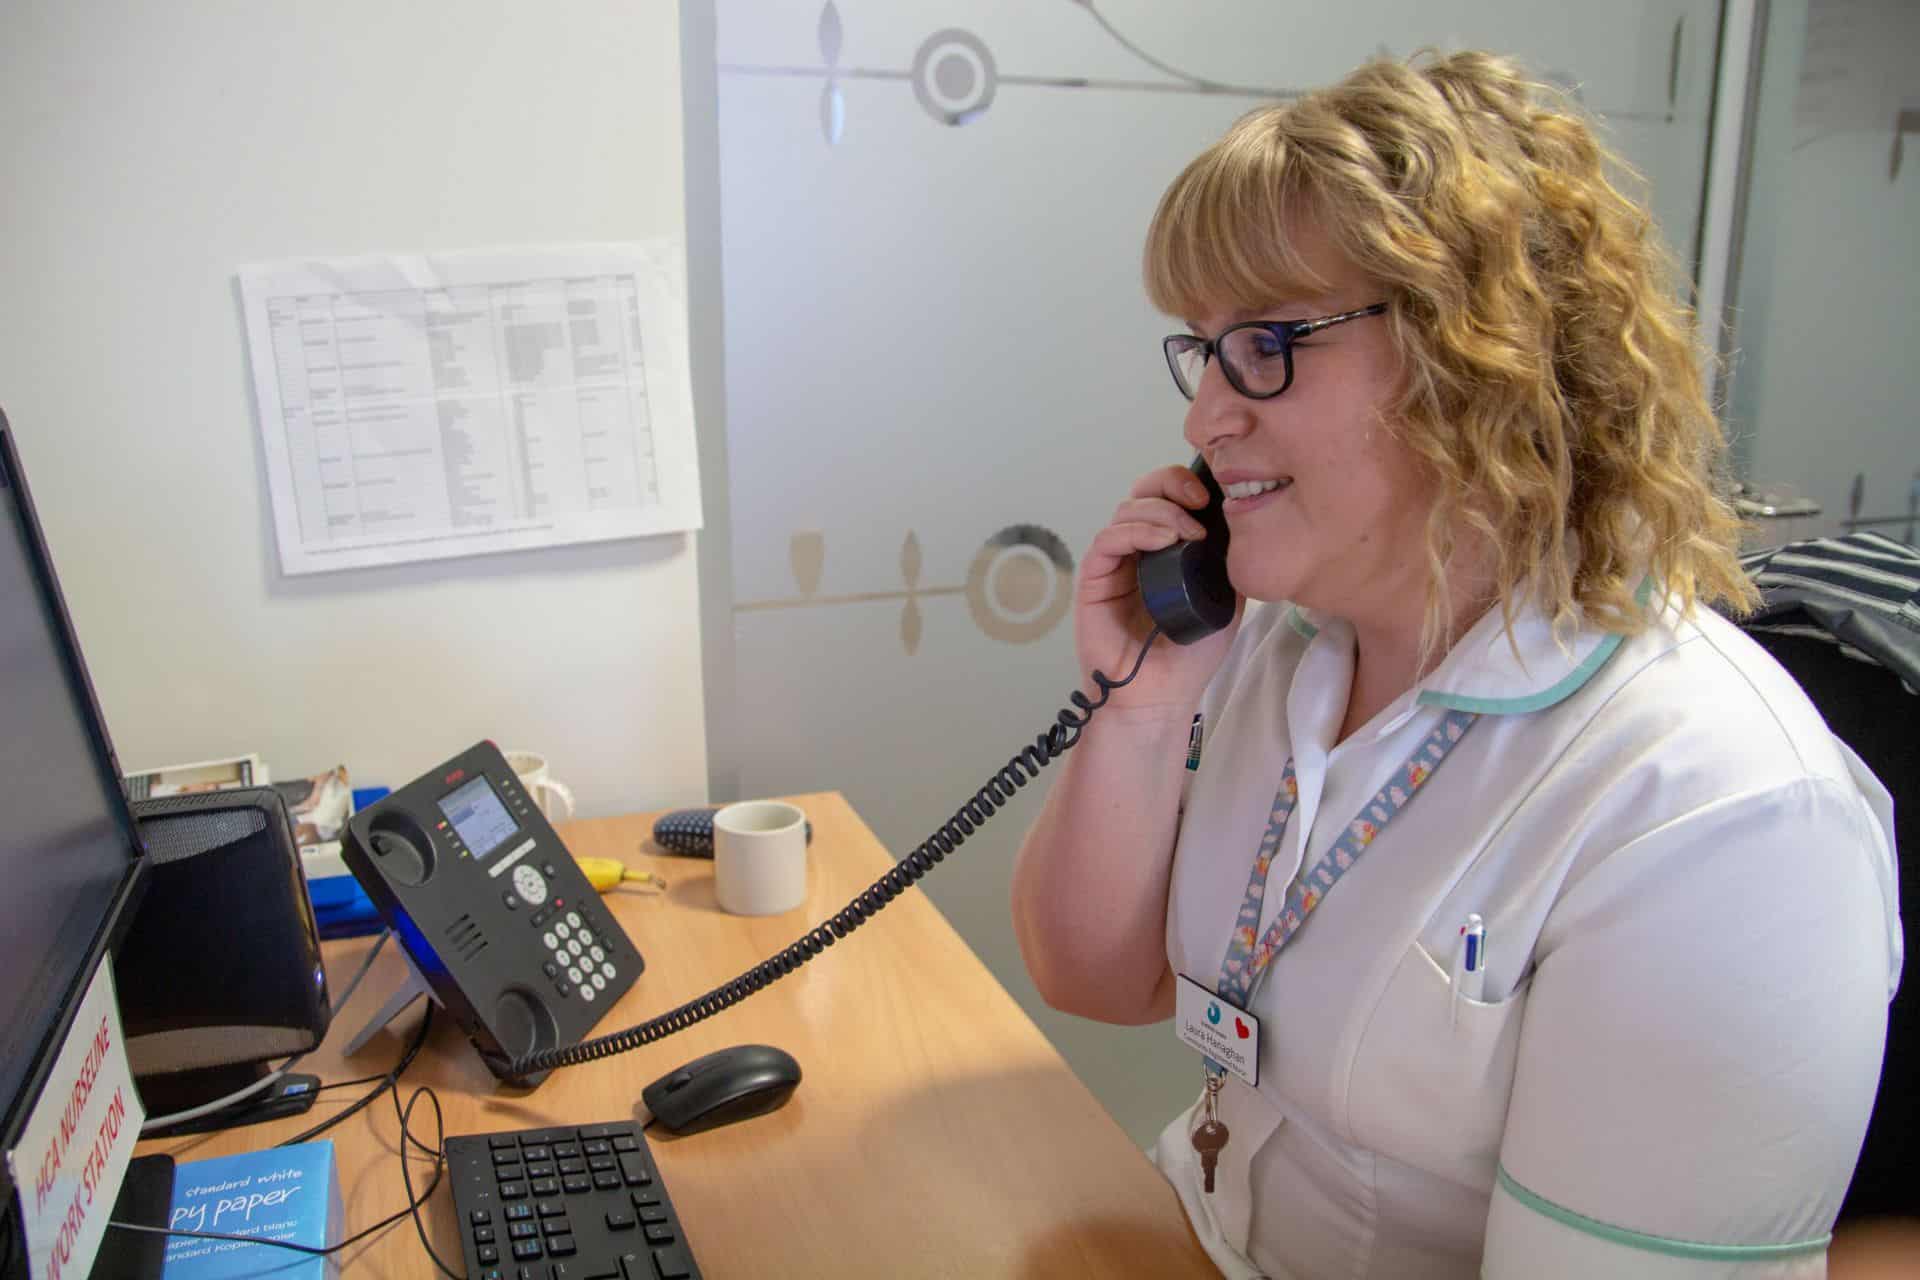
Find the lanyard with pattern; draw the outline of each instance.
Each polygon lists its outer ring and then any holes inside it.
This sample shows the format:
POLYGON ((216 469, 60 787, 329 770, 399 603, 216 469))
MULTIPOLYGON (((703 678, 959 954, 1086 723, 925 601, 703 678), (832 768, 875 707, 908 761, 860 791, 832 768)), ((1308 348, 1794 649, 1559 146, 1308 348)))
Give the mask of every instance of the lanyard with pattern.
MULTIPOLYGON (((1294 936, 1340 878, 1355 865, 1375 838, 1402 810, 1479 718, 1479 714, 1452 709, 1352 820, 1323 860, 1289 884, 1283 905, 1264 936, 1257 936, 1269 868, 1278 851, 1299 795, 1293 760, 1289 758, 1253 865, 1246 894, 1225 953, 1217 995, 1244 1010, 1249 1009, 1254 990, 1265 975, 1275 954, 1294 936)), ((1227 1070, 1210 1057, 1205 1059, 1209 1092, 1216 1093, 1227 1070)))

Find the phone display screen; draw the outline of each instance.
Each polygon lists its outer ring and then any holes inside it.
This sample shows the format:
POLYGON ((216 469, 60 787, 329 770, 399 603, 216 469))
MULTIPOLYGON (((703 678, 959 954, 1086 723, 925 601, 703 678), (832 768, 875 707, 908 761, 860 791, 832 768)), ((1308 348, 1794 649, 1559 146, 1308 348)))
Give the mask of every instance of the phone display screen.
POLYGON ((483 774, 475 777, 441 799, 437 804, 477 861, 484 860, 518 829, 516 825, 483 774))

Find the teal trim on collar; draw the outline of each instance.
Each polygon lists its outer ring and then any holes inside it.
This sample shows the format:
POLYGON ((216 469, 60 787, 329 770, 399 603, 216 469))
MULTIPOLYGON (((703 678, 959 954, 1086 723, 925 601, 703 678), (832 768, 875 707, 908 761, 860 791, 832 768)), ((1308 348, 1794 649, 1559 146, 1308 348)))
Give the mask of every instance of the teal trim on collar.
POLYGON ((1510 698, 1482 698, 1424 690, 1416 699, 1420 705, 1487 714, 1517 714, 1535 711, 1556 704, 1581 688, 1618 649, 1624 638, 1616 634, 1605 637, 1582 663, 1560 681, 1546 689, 1530 695, 1510 698))
MULTIPOLYGON (((1623 640, 1620 634, 1609 634, 1602 639, 1591 654, 1564 678, 1548 688, 1528 695, 1510 698, 1486 698, 1424 690, 1417 697, 1417 704, 1485 714, 1523 714, 1555 705, 1580 689, 1618 650, 1623 640)), ((1644 608, 1651 594, 1654 579, 1649 575, 1644 577, 1635 594, 1636 602, 1644 608)))
POLYGON ((1832 1238, 1830 1233, 1815 1239, 1772 1245, 1727 1245, 1688 1241, 1642 1233, 1587 1217, 1546 1199, 1519 1183, 1502 1164, 1497 1169, 1498 1185, 1521 1204, 1561 1224, 1608 1242, 1673 1257, 1722 1261, 1752 1261, 1788 1258, 1825 1250, 1832 1238))
POLYGON ((1292 628, 1304 638, 1310 641, 1317 635, 1318 628, 1306 619, 1298 606, 1290 606, 1287 616, 1287 621, 1292 628))

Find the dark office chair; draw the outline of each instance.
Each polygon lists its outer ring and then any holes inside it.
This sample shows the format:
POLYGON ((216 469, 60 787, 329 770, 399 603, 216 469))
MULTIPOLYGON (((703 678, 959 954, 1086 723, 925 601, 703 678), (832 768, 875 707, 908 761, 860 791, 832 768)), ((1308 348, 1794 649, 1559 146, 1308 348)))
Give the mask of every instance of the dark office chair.
POLYGON ((1764 598, 1760 610, 1737 622, 1796 678, 1834 732, 1858 754, 1892 794, 1907 961, 1903 981, 1889 1011, 1889 1027, 1879 1091, 1858 1165, 1838 1219, 1843 1224, 1890 1217, 1920 1219, 1920 1176, 1916 1176, 1915 1152, 1920 1150, 1920 930, 1912 923, 1920 917, 1920 550, 1879 534, 1858 532, 1839 538, 1790 543, 1742 557, 1764 598))

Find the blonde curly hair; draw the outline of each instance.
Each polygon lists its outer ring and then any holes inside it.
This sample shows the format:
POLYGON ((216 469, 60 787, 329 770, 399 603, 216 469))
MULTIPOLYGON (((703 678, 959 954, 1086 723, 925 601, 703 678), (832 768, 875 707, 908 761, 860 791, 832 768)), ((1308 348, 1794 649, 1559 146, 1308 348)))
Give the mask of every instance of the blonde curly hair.
POLYGON ((1617 189, 1608 171, 1628 172, 1561 93, 1528 78, 1513 61, 1481 52, 1427 53, 1405 62, 1373 60, 1333 87, 1248 114, 1186 168, 1163 196, 1146 239, 1145 278, 1151 301, 1169 315, 1188 318, 1224 308, 1255 310, 1325 288, 1291 243, 1289 223, 1308 218, 1381 289, 1405 375, 1384 421, 1435 473, 1440 496, 1427 524, 1429 650, 1445 630, 1446 568, 1462 520, 1496 549, 1495 585, 1510 626, 1517 595, 1531 590, 1559 631, 1582 620, 1629 635, 1650 620, 1635 591, 1649 571, 1689 611, 1700 600, 1744 612, 1758 597, 1735 558, 1740 524, 1723 494, 1724 437, 1704 391, 1690 308, 1679 299, 1680 278, 1645 209, 1617 189))

